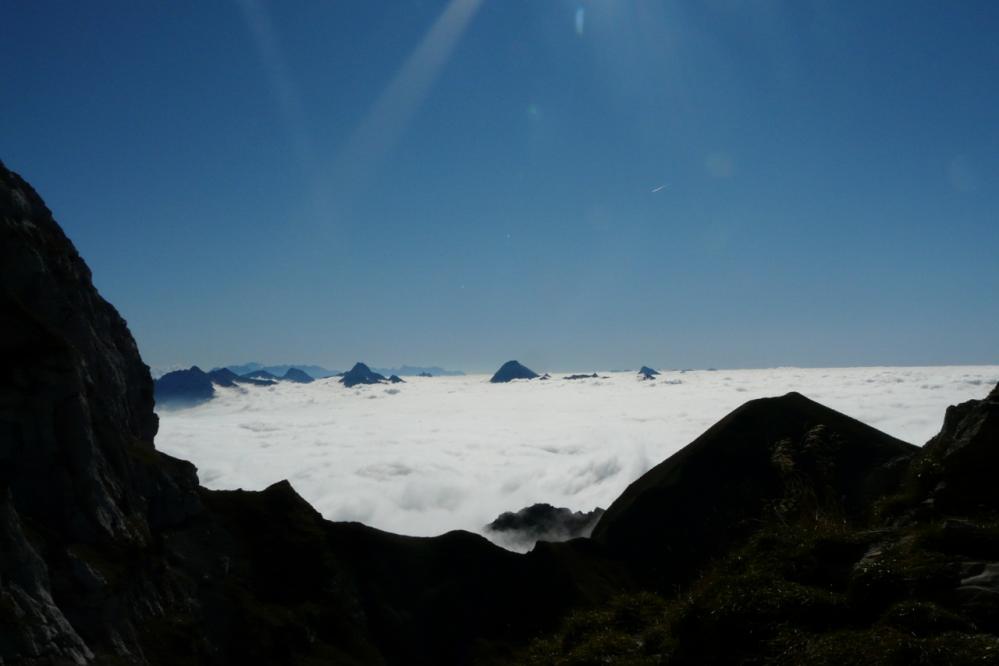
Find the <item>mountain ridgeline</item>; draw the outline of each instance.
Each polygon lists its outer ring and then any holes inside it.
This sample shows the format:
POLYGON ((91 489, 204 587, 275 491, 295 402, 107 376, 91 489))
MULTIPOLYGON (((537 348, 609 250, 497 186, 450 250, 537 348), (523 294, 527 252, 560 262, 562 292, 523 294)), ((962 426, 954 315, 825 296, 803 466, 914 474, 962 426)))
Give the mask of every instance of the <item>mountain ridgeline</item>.
MULTIPOLYGON (((920 450, 797 394, 748 402, 636 481, 597 520, 548 507, 507 516, 500 525, 578 524, 593 537, 538 545, 526 555, 503 550, 479 535, 458 531, 431 538, 404 537, 354 523, 327 522, 284 481, 258 492, 201 488, 193 465, 155 450, 154 384, 123 318, 95 291, 89 270, 32 187, 0 164, 0 351, 5 359, 0 387, 0 659, 5 664, 268 664, 665 663, 688 664, 994 663, 999 645, 999 500, 999 392, 948 409, 941 433, 920 450)), ((240 377, 189 369, 170 390, 193 387, 199 396, 240 377)))

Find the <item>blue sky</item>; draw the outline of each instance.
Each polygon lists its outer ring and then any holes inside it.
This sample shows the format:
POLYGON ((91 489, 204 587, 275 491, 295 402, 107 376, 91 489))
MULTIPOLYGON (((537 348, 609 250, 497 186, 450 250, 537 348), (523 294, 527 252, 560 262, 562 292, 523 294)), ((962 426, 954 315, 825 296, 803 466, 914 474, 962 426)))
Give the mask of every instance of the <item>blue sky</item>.
POLYGON ((0 159, 35 185, 92 268, 98 289, 126 316, 148 364, 311 362, 342 368, 359 359, 381 366, 409 363, 489 371, 513 357, 541 370, 639 367, 998 363, 999 352, 999 2, 577 2, 520 0, 239 2, 5 2, 0 30, 0 159))

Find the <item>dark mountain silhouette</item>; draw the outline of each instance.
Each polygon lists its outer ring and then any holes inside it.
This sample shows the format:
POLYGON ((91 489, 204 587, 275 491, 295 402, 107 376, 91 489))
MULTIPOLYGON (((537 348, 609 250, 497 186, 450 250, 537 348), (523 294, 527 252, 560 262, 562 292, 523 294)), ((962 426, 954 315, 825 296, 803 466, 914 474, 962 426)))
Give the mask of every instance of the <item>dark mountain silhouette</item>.
POLYGON ((656 663, 993 664, 999 639, 999 500, 994 477, 999 447, 999 392, 949 408, 941 432, 920 450, 796 394, 748 402, 635 482, 600 518, 591 537, 537 545, 527 556, 508 552, 467 531, 419 539, 390 534, 360 524, 327 522, 284 481, 258 492, 200 488, 194 466, 155 450, 154 384, 123 319, 95 290, 89 270, 31 186, 0 164, 0 352, 5 360, 0 381, 0 659, 9 664, 278 664, 656 663))
POLYGON ((643 366, 639 369, 638 373, 643 380, 647 380, 652 379, 660 374, 660 372, 654 369, 647 366, 643 366))
POLYGON ((244 379, 253 379, 269 381, 275 381, 280 378, 269 371, 261 369, 259 370, 252 371, 241 376, 244 379))
POLYGON ((346 387, 351 387, 364 384, 374 384, 386 382, 387 380, 384 376, 371 370, 368 366, 363 363, 357 362, 350 371, 346 372, 339 381, 346 387))
POLYGON ((196 366, 192 366, 190 369, 171 372, 164 375, 155 382, 154 393, 156 404, 160 406, 190 406, 205 402, 213 398, 215 393, 211 377, 196 366))
POLYGON ((264 386, 273 386, 277 381, 266 379, 256 379, 244 376, 239 376, 227 368, 220 368, 211 371, 208 374, 214 384, 218 386, 231 387, 241 384, 245 385, 264 386))
POLYGON ((329 377, 337 375, 337 371, 328 369, 322 366, 306 364, 282 364, 266 365, 255 362, 252 362, 243 364, 226 366, 226 368, 241 376, 260 370, 264 370, 272 374, 276 377, 281 377, 286 374, 289 369, 294 368, 304 371, 312 377, 318 379, 329 377))
POLYGON ((304 371, 297 368, 289 368, 285 373, 282 378, 284 380, 300 383, 311 383, 315 379, 304 371))
POLYGON ((564 379, 569 380, 574 380, 590 378, 598 378, 598 373, 593 373, 588 375, 586 374, 575 374, 569 375, 564 377, 564 379))
POLYGON ((501 544, 520 549, 531 547, 539 540, 552 541, 561 541, 589 535, 593 527, 604 511, 601 507, 588 512, 573 511, 567 508, 557 508, 547 503, 538 503, 514 512, 506 512, 484 527, 501 544))
POLYGON ((208 375, 214 385, 225 387, 235 387, 240 378, 237 374, 226 368, 218 368, 209 372, 208 375))
POLYGON ((432 373, 425 371, 423 371, 419 373, 418 374, 419 377, 433 377, 432 373))
POLYGON ((393 374, 389 377, 388 381, 391 383, 405 383, 403 379, 402 379, 398 376, 393 374))
POLYGON ((514 359, 503 364, 491 378, 489 382, 496 383, 503 383, 511 381, 515 379, 533 379, 538 377, 539 375, 521 364, 514 359))
POLYGON ((781 497, 787 482, 784 462, 818 493, 816 501, 838 502, 847 517, 857 516, 898 479, 906 463, 919 449, 793 392, 782 397, 753 400, 735 410, 683 449, 639 478, 609 507, 593 531, 593 539, 622 557, 657 575, 656 585, 670 585, 689 576, 695 569, 755 529, 770 503, 781 497), (689 510, 706 497, 710 498, 710 513, 689 510))

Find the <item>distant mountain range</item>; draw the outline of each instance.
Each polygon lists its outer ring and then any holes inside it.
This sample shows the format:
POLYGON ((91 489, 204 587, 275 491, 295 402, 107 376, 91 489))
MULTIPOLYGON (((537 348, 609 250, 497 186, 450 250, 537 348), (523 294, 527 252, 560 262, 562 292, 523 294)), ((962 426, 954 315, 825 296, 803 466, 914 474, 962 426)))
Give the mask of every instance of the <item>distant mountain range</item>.
MULTIPOLYGON (((318 365, 296 364, 265 365, 254 362, 239 365, 227 365, 228 369, 241 376, 260 371, 266 371, 278 377, 284 376, 290 368, 296 368, 304 371, 314 378, 319 379, 341 375, 340 371, 328 369, 318 365)), ((387 376, 395 375, 402 376, 418 376, 422 374, 429 374, 435 376, 461 376, 466 374, 462 371, 450 370, 435 366, 428 367, 403 365, 397 368, 370 368, 373 372, 387 376)))
POLYGON ((265 365, 255 362, 251 362, 239 365, 232 365, 224 366, 236 374, 241 376, 262 371, 278 377, 284 376, 292 367, 303 371, 315 379, 319 379, 339 375, 340 371, 334 370, 330 370, 321 366, 305 364, 289 364, 265 365))
POLYGON ((428 367, 403 365, 397 368, 373 368, 373 371, 386 376, 396 375, 401 376, 417 376, 427 374, 434 376, 463 376, 465 372, 454 370, 447 370, 443 368, 435 366, 428 367))

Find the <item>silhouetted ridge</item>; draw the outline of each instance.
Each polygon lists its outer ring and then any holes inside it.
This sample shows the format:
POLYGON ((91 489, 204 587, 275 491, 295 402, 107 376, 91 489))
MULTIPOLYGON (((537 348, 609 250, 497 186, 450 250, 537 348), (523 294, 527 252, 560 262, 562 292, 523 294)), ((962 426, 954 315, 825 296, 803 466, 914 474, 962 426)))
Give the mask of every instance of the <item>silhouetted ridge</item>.
POLYGON ((518 379, 533 379, 538 377, 539 375, 533 371, 527 368, 515 360, 511 360, 503 364, 492 377, 490 382, 495 383, 503 383, 518 379))
POLYGON ((857 515, 867 510, 873 500, 892 489, 904 469, 903 463, 919 449, 795 393, 780 397, 753 400, 736 409, 687 446, 636 480, 607 510, 594 529, 593 538, 621 556, 653 569, 661 584, 678 581, 753 530, 766 506, 783 494, 791 470, 797 480, 813 484, 818 497, 836 503, 846 515, 857 515))

